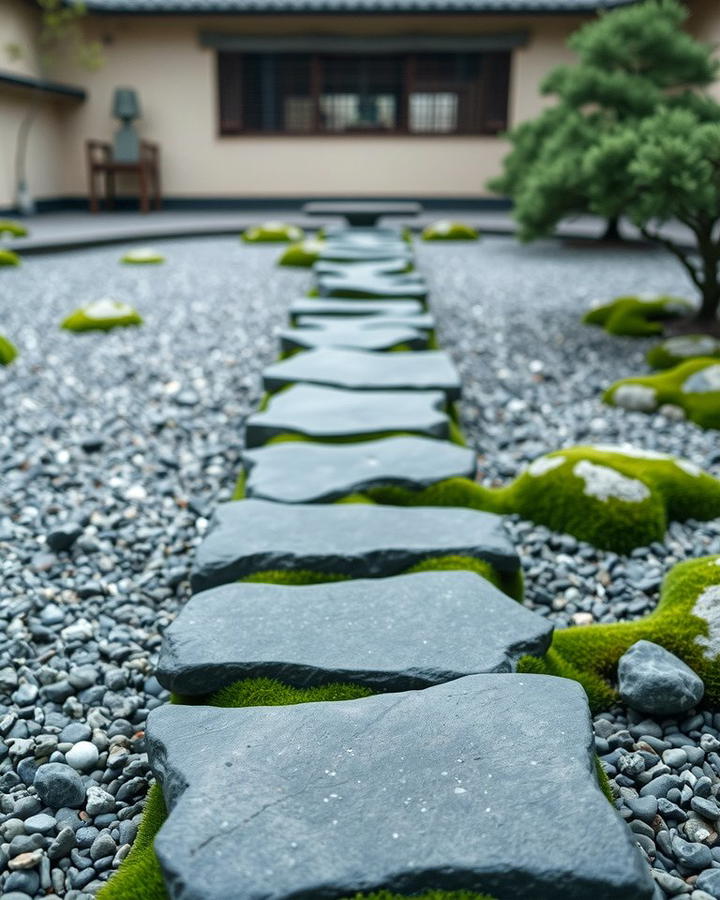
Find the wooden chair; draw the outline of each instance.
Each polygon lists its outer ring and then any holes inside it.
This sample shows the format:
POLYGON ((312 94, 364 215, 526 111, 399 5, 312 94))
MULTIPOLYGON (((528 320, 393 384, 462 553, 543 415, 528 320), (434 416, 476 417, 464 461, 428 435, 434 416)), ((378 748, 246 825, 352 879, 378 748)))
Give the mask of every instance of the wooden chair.
POLYGON ((161 209, 160 169, 159 145, 146 141, 141 141, 140 150, 140 159, 136 162, 118 162, 112 159, 112 147, 110 143, 96 140, 87 140, 86 145, 90 211, 96 214, 99 210, 100 200, 97 190, 97 178, 104 176, 105 186, 105 195, 109 209, 114 208, 115 192, 115 173, 137 174, 139 184, 139 200, 141 212, 146 213, 150 212, 150 203, 152 198, 156 211, 161 209))

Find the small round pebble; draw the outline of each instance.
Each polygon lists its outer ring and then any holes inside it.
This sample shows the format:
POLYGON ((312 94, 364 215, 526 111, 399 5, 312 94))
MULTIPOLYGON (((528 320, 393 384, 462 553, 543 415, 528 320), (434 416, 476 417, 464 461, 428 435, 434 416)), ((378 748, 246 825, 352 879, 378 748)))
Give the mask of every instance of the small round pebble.
POLYGON ((91 741, 80 741, 73 746, 65 755, 66 763, 79 771, 90 771, 96 764, 99 757, 99 750, 91 741))

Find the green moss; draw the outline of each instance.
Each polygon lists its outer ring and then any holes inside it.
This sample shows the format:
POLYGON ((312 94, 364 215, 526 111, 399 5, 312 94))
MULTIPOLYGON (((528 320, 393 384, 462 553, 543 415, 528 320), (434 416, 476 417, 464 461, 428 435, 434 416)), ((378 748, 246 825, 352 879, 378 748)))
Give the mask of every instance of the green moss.
POLYGON ((471 226, 459 222, 451 221, 438 221, 427 226, 422 232, 421 236, 424 241, 475 241, 479 239, 479 234, 477 230, 471 226))
POLYGON ((638 409, 631 399, 629 405, 623 396, 628 386, 641 386, 655 393, 648 393, 643 411, 652 412, 664 405, 673 405, 681 408, 689 420, 704 428, 720 429, 720 389, 701 392, 686 392, 685 385, 688 379, 703 369, 720 366, 719 358, 701 358, 688 361, 672 369, 649 376, 626 378, 615 383, 605 392, 603 399, 607 404, 638 409))
MULTIPOLYGON (((98 900, 168 900, 161 869, 153 848, 154 839, 168 815, 159 785, 154 784, 149 791, 141 824, 131 851, 116 873, 97 895, 98 900)), ((291 687, 267 678, 243 680, 220 690, 203 701, 207 705, 228 708, 237 708, 255 706, 274 706, 313 702, 347 700, 370 696, 374 691, 362 686, 344 683, 338 683, 304 689, 291 687)), ((195 704, 202 702, 197 698, 192 698, 195 704)), ((174 698, 174 702, 180 702, 180 698, 174 698)))
POLYGON ((716 592, 707 604, 717 609, 720 599, 720 557, 714 555, 677 564, 664 580, 658 605, 653 613, 638 621, 613 624, 600 624, 555 631, 550 649, 544 658, 524 657, 519 662, 518 671, 548 674, 571 678, 581 683, 587 692, 594 713, 608 708, 618 700, 615 686, 619 658, 637 641, 643 639, 659 644, 685 661, 702 679, 705 685, 704 704, 715 710, 720 702, 720 657, 716 655, 719 636, 717 632, 717 612, 701 616, 695 608, 699 597, 714 588, 716 592), (715 615, 714 626, 707 620, 715 615), (715 651, 707 646, 711 641, 715 651))
POLYGON ((260 225, 249 228, 242 234, 242 240, 247 243, 293 243, 301 241, 304 237, 304 231, 300 227, 281 222, 269 221, 260 225))
POLYGON ((18 354, 17 348, 14 345, 10 340, 1 335, 0 336, 0 365, 7 366, 15 360, 18 354))
POLYGON ((161 254, 151 248, 139 248, 128 251, 121 259, 121 263, 133 265, 153 265, 160 264, 165 262, 165 257, 161 254))
POLYGON ((583 323, 602 326, 609 334, 639 337, 661 334, 663 330, 663 321, 670 319, 692 315, 694 311, 693 305, 684 299, 668 296, 659 296, 655 298, 644 298, 640 296, 623 296, 607 304, 597 306, 588 311, 583 318, 583 323))
POLYGON ((672 368, 691 359, 704 358, 713 358, 720 359, 720 340, 708 335, 695 334, 673 337, 669 338, 649 350, 647 354, 647 361, 652 368, 662 370, 672 368))
POLYGON ((61 324, 61 328, 76 332, 81 332, 94 330, 107 331, 117 327, 137 326, 142 324, 143 320, 137 311, 128 305, 120 302, 103 299, 77 309, 66 318, 61 324))
POLYGON ((596 754, 594 760, 596 774, 599 786, 609 803, 614 806, 614 797, 609 779, 604 769, 598 756, 596 754))
POLYGON ((278 266, 309 268, 319 259, 320 254, 326 245, 323 241, 315 239, 311 239, 291 244, 288 248, 284 250, 278 261, 278 266))
MULTIPOLYGON (((365 434, 361 436, 335 436, 316 440, 299 434, 285 433, 273 436, 262 446, 267 446, 278 443, 297 441, 304 441, 312 443, 327 443, 332 444, 359 443, 391 437, 404 436, 418 436, 411 432, 403 431, 393 431, 391 432, 381 432, 365 434)), ((448 427, 448 436, 451 441, 465 447, 464 437, 455 424, 450 419, 448 427)))
POLYGON ((14 267, 20 265, 20 258, 18 254, 13 251, 8 249, 0 248, 0 267, 14 267))
POLYGON ((10 220, 0 220, 0 237, 7 235, 14 238, 26 237, 28 235, 28 231, 24 226, 17 222, 10 220))

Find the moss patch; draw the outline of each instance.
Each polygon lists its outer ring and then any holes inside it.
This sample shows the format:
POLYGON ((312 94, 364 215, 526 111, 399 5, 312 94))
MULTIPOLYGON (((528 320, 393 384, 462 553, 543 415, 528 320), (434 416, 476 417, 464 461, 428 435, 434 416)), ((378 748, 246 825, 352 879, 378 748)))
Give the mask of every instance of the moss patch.
POLYGON ((28 229, 16 221, 3 219, 4 220, 0 220, 0 237, 7 235, 14 238, 26 237, 28 234, 28 229))
POLYGON ((242 240, 247 243, 292 243, 301 241, 304 237, 304 231, 300 227, 283 222, 269 221, 260 225, 249 228, 242 235, 242 240))
POLYGON ((160 253, 151 248, 138 248, 129 251, 121 257, 121 262, 125 264, 138 265, 149 265, 165 263, 165 257, 160 253))
POLYGON ((278 261, 278 265, 290 267, 310 268, 319 258, 320 254, 326 245, 324 241, 316 239, 310 239, 292 244, 283 252, 278 261))
POLYGON ((720 359, 720 340, 708 335, 695 334, 679 336, 670 338, 650 349, 647 354, 647 361, 652 368, 662 370, 672 368, 689 360, 703 357, 720 359))
POLYGON ((663 322, 667 320, 691 315, 694 311, 693 305, 684 299, 668 296, 650 296, 639 295, 620 297, 607 304, 595 306, 584 315, 583 323, 602 326, 609 334, 639 337, 661 334, 663 330, 663 322))
POLYGON ((13 362, 16 357, 17 357, 18 353, 17 349, 12 342, 0 334, 0 365, 6 366, 13 362))
MULTIPOLYGON (((168 900, 161 869, 153 848, 154 838, 167 817, 167 813, 160 787, 155 783, 149 791, 141 825, 131 851, 116 873, 98 893, 98 900, 168 900)), ((358 685, 339 683, 305 689, 290 687, 271 679, 263 678, 245 680, 223 688, 204 701, 205 705, 229 708, 237 708, 253 706, 274 706, 313 702, 355 699, 372 695, 374 691, 358 685)), ((194 697, 193 702, 197 704, 199 700, 194 697)))
POLYGON ((442 220, 429 225, 421 232, 421 238, 426 241, 475 241, 479 239, 479 232, 474 228, 466 224, 455 221, 448 221, 442 220))
POLYGON ((95 330, 107 331, 117 327, 137 326, 142 324, 143 320, 137 311, 127 304, 105 298, 77 309, 66 318, 61 324, 61 328, 72 331, 81 332, 95 330))
POLYGON ((622 379, 611 386, 605 393, 603 399, 608 404, 638 411, 653 412, 664 405, 676 406, 683 410, 688 419, 705 428, 720 429, 720 360, 716 358, 701 358, 688 361, 667 371, 647 376, 622 379))
POLYGON ((659 644, 685 661, 703 679, 705 686, 704 705, 716 710, 720 701, 720 556, 712 556, 680 563, 673 568, 664 580, 658 605, 654 612, 639 621, 570 628, 554 632, 552 645, 544 658, 524 657, 519 662, 518 671, 548 674, 571 678, 581 683, 587 692, 592 710, 597 712, 608 708, 619 699, 615 687, 618 660, 638 640, 645 639, 659 644))
POLYGON ((20 265, 20 256, 12 250, 0 248, 0 267, 14 267, 20 265))

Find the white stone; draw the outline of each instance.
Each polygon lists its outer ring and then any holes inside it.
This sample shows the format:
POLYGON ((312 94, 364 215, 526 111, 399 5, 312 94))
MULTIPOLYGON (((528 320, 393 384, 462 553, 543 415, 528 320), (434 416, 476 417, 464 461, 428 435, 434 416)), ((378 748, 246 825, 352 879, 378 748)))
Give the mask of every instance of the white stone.
POLYGON ((534 477, 539 477, 544 475, 562 465, 567 459, 563 456, 557 456, 553 457, 547 456, 542 456, 532 462, 527 468, 527 473, 534 477))
POLYGON ((666 352, 676 357, 683 358, 687 358, 697 356, 708 356, 720 351, 720 342, 710 336, 704 335, 698 336, 681 336, 670 338, 663 345, 666 352))
POLYGON ((134 310, 131 306, 123 302, 115 300, 109 297, 104 297, 89 304, 82 309, 86 317, 99 320, 125 317, 133 314, 134 310))
POLYGON ((612 498, 626 502, 639 503, 649 498, 651 493, 648 487, 642 482, 636 479, 629 478, 611 468, 593 463, 588 460, 581 460, 573 467, 573 474, 585 481, 584 493, 588 496, 592 496, 602 501, 606 501, 612 498))
POLYGON ((702 471, 698 466, 691 462, 686 460, 676 458, 668 454, 648 449, 639 448, 629 444, 613 445, 598 444, 592 445, 592 449, 605 453, 610 453, 638 459, 644 459, 669 462, 673 463, 687 474, 696 477, 701 475, 702 471))
POLYGON ((720 392, 720 364, 716 364, 697 371, 686 380, 681 389, 685 393, 701 393, 720 392))
POLYGON ((89 771, 96 765, 99 757, 99 750, 91 741, 79 741, 65 754, 65 758, 68 765, 79 771, 89 771))
MULTIPOLYGON (((697 598, 692 611, 693 615, 704 620, 708 626, 708 634, 695 636, 695 644, 704 648, 704 655, 706 659, 712 660, 720 657, 720 584, 710 586, 697 598)), ((716 561, 716 565, 720 565, 720 559, 716 561)))
POLYGON ((142 247, 144 248, 139 248, 129 251, 125 256, 125 258, 133 261, 145 261, 162 257, 158 251, 151 247, 142 247))
POLYGON ((619 386, 612 395, 612 401, 616 406, 624 408, 631 411, 653 412, 657 406, 657 396, 654 388, 637 384, 625 384, 619 386))
POLYGON ((682 421, 686 420, 687 416, 683 408, 674 404, 664 404, 659 407, 658 412, 666 418, 675 421, 682 421))
POLYGON ((435 223, 431 228, 432 231, 438 234, 449 234, 452 230, 452 222, 444 220, 442 220, 435 223))

